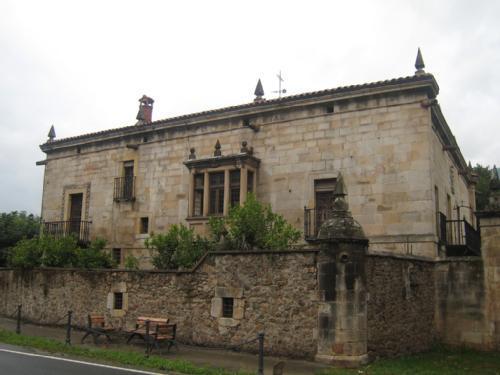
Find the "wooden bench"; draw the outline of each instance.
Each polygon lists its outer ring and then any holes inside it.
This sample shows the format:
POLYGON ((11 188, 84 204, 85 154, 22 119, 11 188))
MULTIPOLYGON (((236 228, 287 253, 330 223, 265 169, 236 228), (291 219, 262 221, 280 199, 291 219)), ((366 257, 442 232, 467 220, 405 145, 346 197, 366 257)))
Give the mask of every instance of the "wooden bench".
POLYGON ((86 333, 81 339, 81 343, 84 343, 84 340, 90 335, 92 335, 94 343, 97 344, 98 337, 102 335, 106 337, 109 342, 111 342, 110 332, 111 333, 117 330, 111 325, 106 325, 105 316, 101 314, 88 314, 88 324, 85 329, 86 333))
POLYGON ((153 346, 160 350, 160 343, 166 342, 168 344, 167 350, 168 352, 173 345, 177 347, 176 338, 176 324, 169 324, 169 318, 142 317, 138 317, 136 321, 135 329, 127 331, 129 335, 127 342, 128 345, 132 339, 136 337, 141 339, 147 343, 147 352, 149 352, 152 346, 153 346))

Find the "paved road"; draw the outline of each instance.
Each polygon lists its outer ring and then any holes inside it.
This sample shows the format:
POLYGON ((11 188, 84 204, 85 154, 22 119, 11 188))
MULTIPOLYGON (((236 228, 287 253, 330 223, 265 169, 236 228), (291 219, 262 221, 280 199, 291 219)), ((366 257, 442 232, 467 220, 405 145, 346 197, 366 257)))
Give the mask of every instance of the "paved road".
POLYGON ((117 367, 80 361, 67 358, 63 358, 35 352, 31 350, 9 345, 0 344, 0 374, 11 375, 64 375, 68 374, 73 375, 138 375, 142 374, 149 375, 155 375, 160 373, 150 372, 117 367))

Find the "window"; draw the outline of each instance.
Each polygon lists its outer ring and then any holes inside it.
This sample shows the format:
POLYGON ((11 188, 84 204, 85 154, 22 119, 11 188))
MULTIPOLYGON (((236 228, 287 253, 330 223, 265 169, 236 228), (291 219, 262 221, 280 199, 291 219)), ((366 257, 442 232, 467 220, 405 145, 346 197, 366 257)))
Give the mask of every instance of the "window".
POLYGON ((326 113, 330 114, 333 113, 334 113, 334 105, 332 104, 328 105, 325 108, 326 113))
POLYGON ((193 212, 193 216, 203 216, 203 208, 204 186, 204 174, 199 173, 194 175, 194 183, 193 212))
POLYGON ((224 172, 209 173, 209 187, 210 197, 209 214, 215 215, 219 214, 223 214, 224 208, 224 172))
POLYGON ((123 308, 123 293, 121 292, 115 292, 114 295, 114 301, 113 305, 115 310, 122 310, 123 308))
POLYGON ((234 299, 232 298, 224 298, 226 297, 222 298, 222 317, 228 318, 232 318, 233 317, 233 313, 234 299))
POLYGON ((147 234, 149 231, 149 218, 147 217, 141 217, 140 220, 140 234, 147 234))
POLYGON ((254 184, 254 172, 252 171, 248 171, 247 174, 247 192, 249 193, 253 193, 254 189, 253 190, 254 184))
POLYGON ((230 172, 230 203, 231 207, 233 207, 239 205, 240 201, 240 174, 241 176, 240 170, 235 170, 230 172))
POLYGON ((115 262, 119 265, 121 262, 121 248, 113 248, 112 251, 112 257, 115 262))

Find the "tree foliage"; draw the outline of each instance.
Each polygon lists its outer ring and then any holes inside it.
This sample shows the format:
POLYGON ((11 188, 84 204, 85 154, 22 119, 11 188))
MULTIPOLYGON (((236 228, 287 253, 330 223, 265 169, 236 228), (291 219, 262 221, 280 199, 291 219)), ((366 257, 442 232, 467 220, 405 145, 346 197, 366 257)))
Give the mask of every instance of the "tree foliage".
POLYGON ((97 239, 91 243, 88 248, 80 248, 75 238, 70 236, 67 237, 55 238, 51 236, 42 235, 42 236, 29 239, 24 239, 18 242, 11 250, 9 254, 8 263, 12 267, 28 269, 39 267, 64 267, 87 268, 110 268, 114 265, 111 256, 103 250, 106 243, 103 239, 97 239))
POLYGON ((24 211, 20 212, 14 211, 13 212, 0 214, 0 266, 4 266, 6 265, 9 248, 15 245, 19 241, 25 238, 27 239, 35 237, 39 232, 40 223, 39 222, 39 217, 32 214, 28 214, 24 211))
POLYGON ((287 249, 299 240, 301 232, 292 227, 281 215, 272 212, 271 207, 258 202, 253 194, 248 194, 246 201, 243 205, 233 207, 225 218, 211 218, 209 222, 209 227, 213 240, 220 243, 223 248, 235 250, 248 250, 257 249, 274 250, 287 249))
POLYGON ((166 269, 189 268, 193 266, 201 257, 204 254, 211 249, 211 243, 206 239, 194 233, 193 228, 187 228, 184 224, 172 225, 167 233, 161 234, 153 234, 145 242, 146 247, 152 251, 152 262, 155 268, 160 269, 166 269))
POLYGON ((483 166, 477 163, 473 170, 478 175, 479 179, 476 188, 476 209, 479 211, 485 209, 488 203, 490 195, 490 184, 492 176, 492 169, 488 166, 483 166))

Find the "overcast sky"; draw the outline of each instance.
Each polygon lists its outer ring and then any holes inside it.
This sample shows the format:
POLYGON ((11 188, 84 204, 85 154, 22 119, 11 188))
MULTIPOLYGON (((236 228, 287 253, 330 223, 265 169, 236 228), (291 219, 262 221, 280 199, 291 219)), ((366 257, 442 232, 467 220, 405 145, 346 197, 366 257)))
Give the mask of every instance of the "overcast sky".
POLYGON ((155 99, 153 119, 157 119, 252 101, 256 80, 261 77, 267 99, 275 97, 278 83, 276 75, 281 69, 289 94, 413 75, 417 47, 421 47, 427 71, 435 75, 441 90, 438 99, 466 160, 487 165, 500 164, 500 145, 498 140, 500 77, 500 1, 296 1, 95 1, 43 1, 1 0, 0 8, 0 211, 23 210, 40 213, 43 167, 36 167, 34 162, 46 158, 37 145, 46 141, 50 125, 54 124, 58 138, 66 137, 135 123, 139 97, 145 94, 155 99))

